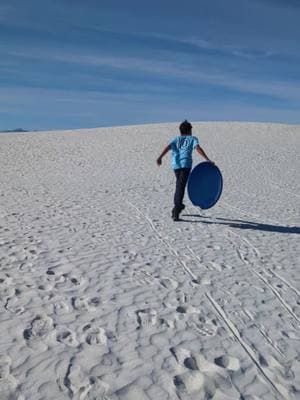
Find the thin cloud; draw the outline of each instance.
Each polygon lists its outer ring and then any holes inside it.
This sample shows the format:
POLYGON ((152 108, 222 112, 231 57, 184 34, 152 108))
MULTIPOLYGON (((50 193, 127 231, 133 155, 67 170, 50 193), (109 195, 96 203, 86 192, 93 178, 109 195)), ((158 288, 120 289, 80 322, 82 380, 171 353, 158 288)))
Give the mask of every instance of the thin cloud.
POLYGON ((61 53, 57 51, 46 51, 40 49, 31 53, 19 51, 12 51, 11 55, 24 58, 41 59, 45 59, 54 62, 68 63, 82 66, 95 67, 107 67, 127 71, 136 71, 151 75, 155 75, 159 77, 171 77, 185 81, 195 82, 218 86, 232 90, 242 92, 269 96, 292 101, 300 102, 300 82, 291 82, 277 79, 269 80, 263 80, 249 76, 240 76, 222 70, 214 72, 205 69, 197 64, 190 64, 187 62, 178 63, 175 56, 173 61, 148 59, 139 57, 111 56, 99 56, 87 53, 61 53))
POLYGON ((243 58, 266 58, 277 55, 273 52, 268 50, 264 51, 256 48, 252 48, 244 46, 239 46, 232 44, 225 45, 197 36, 185 36, 181 35, 180 37, 175 35, 167 34, 156 32, 140 32, 105 29, 99 26, 96 25, 92 26, 80 26, 80 29, 84 29, 100 33, 108 33, 114 35, 118 35, 122 37, 126 35, 133 38, 138 39, 144 38, 158 40, 180 45, 187 45, 196 49, 205 50, 213 50, 220 53, 243 58))
POLYGON ((146 95, 113 94, 109 93, 82 92, 74 90, 69 91, 38 88, 34 89, 29 89, 25 87, 19 87, 5 90, 0 92, 0 104, 1 112, 21 121, 23 115, 27 115, 29 110, 34 107, 36 111, 36 122, 31 129, 39 129, 43 124, 43 118, 52 120, 52 125, 47 126, 53 130, 60 125, 69 128, 78 127, 78 121, 81 120, 81 127, 85 128, 94 126, 144 123, 173 121, 177 121, 179 115, 187 115, 192 121, 207 120, 219 121, 230 120, 266 121, 298 123, 298 111, 273 107, 249 105, 240 101, 232 101, 224 103, 221 99, 216 99, 212 102, 188 100, 183 104, 171 98, 169 103, 158 97, 150 98, 146 95), (116 116, 115 108, 120 108, 120 113, 116 116))

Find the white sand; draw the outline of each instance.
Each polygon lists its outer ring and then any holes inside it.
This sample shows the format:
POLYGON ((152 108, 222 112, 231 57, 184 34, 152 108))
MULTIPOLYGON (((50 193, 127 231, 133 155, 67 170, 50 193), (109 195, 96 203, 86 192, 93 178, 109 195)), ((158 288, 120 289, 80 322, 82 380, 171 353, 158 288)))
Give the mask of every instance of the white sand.
MULTIPOLYGON (((225 184, 222 198, 214 208, 205 212, 193 207, 187 198, 182 222, 174 223, 170 218, 174 185, 174 176, 167 156, 159 169, 154 162, 169 139, 177 134, 177 124, 42 133, 0 134, 0 328, 0 400, 116 399, 143 400, 190 399, 239 400, 300 399, 300 279, 299 274, 300 126, 230 123, 194 123, 194 131, 207 153, 222 169, 225 184)), ((194 162, 202 160, 195 153, 194 162)))

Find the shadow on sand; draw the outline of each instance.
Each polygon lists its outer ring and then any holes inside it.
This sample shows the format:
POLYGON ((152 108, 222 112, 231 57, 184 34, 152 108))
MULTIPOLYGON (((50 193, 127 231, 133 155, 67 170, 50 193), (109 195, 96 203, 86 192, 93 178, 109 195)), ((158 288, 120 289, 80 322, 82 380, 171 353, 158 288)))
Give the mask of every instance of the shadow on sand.
POLYGON ((225 225, 229 227, 242 229, 249 230, 257 230, 269 232, 283 233, 296 234, 300 234, 300 227, 292 226, 288 226, 272 225, 253 222, 235 219, 216 218, 212 221, 207 220, 208 217, 203 216, 195 214, 182 214, 183 217, 188 217, 197 218, 197 220, 185 219, 180 218, 180 221, 194 223, 198 223, 220 225, 225 225))

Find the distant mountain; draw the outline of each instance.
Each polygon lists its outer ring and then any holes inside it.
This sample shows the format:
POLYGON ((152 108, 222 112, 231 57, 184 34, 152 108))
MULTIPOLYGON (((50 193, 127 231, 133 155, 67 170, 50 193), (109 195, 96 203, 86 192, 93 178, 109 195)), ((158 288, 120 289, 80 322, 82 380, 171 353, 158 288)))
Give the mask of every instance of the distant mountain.
POLYGON ((21 128, 16 128, 18 129, 8 130, 4 130, 0 131, 0 133, 19 133, 30 132, 27 130, 25 130, 21 128))

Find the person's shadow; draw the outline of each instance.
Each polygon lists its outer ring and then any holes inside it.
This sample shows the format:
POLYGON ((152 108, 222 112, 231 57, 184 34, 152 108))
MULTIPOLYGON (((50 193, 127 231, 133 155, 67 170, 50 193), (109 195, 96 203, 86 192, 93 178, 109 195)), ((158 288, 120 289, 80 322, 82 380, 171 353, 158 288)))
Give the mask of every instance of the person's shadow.
POLYGON ((272 225, 242 220, 236 219, 214 218, 214 221, 205 220, 204 218, 209 218, 207 217, 195 214, 182 214, 183 217, 187 217, 198 218, 197 220, 185 219, 180 218, 180 222, 181 221, 193 223, 212 224, 219 225, 225 225, 234 228, 253 230, 257 230, 271 232, 283 233, 296 234, 300 234, 300 227, 294 226, 288 226, 272 225))

